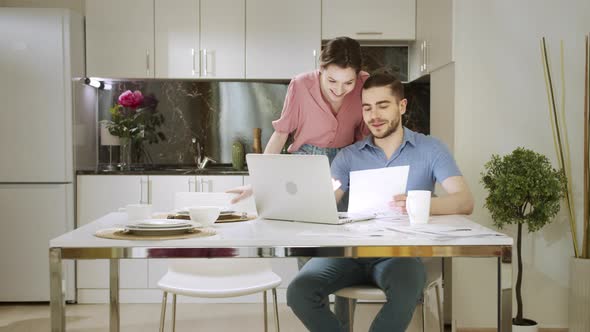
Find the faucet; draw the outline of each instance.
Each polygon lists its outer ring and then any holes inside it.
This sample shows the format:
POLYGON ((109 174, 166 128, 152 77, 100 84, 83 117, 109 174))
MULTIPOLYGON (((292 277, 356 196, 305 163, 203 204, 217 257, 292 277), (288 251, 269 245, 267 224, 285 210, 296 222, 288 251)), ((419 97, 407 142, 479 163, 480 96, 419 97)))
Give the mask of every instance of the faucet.
POLYGON ((207 156, 206 155, 200 163, 199 163, 198 167, 199 169, 203 169, 206 168, 206 167, 209 162, 214 163, 218 162, 217 161, 207 156))
POLYGON ((216 163, 217 161, 203 154, 202 151, 200 144, 196 139, 194 136, 191 140, 191 141, 195 148, 195 164, 197 165, 197 169, 204 169, 210 163, 216 163))
POLYGON ((192 137, 191 141, 195 150, 195 156, 194 160, 196 165, 200 165, 202 156, 201 152, 201 148, 200 144, 195 137, 192 137))

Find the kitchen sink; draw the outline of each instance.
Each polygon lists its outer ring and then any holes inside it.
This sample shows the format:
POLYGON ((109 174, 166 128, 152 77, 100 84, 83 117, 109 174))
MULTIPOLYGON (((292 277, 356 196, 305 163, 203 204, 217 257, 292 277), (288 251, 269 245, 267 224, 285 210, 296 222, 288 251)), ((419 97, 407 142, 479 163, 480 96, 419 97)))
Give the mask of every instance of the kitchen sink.
POLYGON ((232 164, 227 163, 210 163, 204 168, 199 169, 195 166, 165 166, 156 168, 157 171, 168 172, 180 173, 184 175, 187 174, 193 174, 197 175, 202 174, 216 174, 233 173, 246 171, 236 171, 232 166, 232 164))

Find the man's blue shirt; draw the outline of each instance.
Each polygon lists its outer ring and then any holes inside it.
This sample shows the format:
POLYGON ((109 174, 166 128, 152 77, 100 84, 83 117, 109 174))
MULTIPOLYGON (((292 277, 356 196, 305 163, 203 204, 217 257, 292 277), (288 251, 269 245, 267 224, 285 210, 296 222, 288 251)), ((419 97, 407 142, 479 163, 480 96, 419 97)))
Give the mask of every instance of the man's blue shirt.
POLYGON ((441 183, 450 176, 460 176, 461 173, 453 157, 446 146, 436 138, 417 133, 403 127, 404 132, 402 144, 388 160, 382 149, 376 146, 371 135, 363 140, 342 149, 337 155, 332 163, 331 172, 333 177, 341 182, 340 190, 349 191, 350 172, 355 171, 408 165, 410 166, 406 190, 427 190, 434 191, 435 182, 441 183))

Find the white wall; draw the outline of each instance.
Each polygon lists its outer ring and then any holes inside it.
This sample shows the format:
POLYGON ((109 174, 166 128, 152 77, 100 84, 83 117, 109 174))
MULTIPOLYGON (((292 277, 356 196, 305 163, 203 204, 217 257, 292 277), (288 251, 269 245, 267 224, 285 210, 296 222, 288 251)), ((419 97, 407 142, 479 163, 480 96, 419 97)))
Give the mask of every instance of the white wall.
MULTIPOLYGON (((590 32, 590 0, 565 1, 551 0, 457 0, 454 9, 455 108, 455 156, 476 198, 476 208, 472 218, 483 224, 490 225, 492 221, 487 210, 483 208, 486 193, 480 183, 480 173, 492 154, 507 154, 520 145, 546 155, 557 165, 551 130, 547 98, 540 53, 540 37, 547 36, 555 78, 559 78, 559 40, 563 39, 565 43, 566 108, 574 178, 574 192, 577 217, 581 221, 582 140, 583 106, 584 35, 590 32)), ((523 254, 525 268, 523 292, 525 316, 538 321, 542 327, 567 327, 568 262, 573 253, 564 207, 559 218, 539 232, 524 237, 523 254)), ((495 323, 495 260, 460 259, 453 266, 454 317, 460 327, 493 327, 495 323)), ((510 226, 506 232, 515 235, 515 227, 510 226)))
POLYGON ((0 7, 22 7, 45 8, 67 8, 84 15, 84 0, 0 0, 0 7))

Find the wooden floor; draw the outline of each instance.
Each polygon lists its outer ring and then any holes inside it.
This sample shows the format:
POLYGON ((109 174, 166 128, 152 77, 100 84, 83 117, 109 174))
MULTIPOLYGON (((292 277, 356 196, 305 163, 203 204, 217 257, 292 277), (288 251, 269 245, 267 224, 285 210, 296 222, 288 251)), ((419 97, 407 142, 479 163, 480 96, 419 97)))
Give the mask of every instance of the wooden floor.
MULTIPOLYGON (((262 304, 205 304, 179 303, 177 309, 177 320, 176 331, 180 332, 187 331, 223 331, 258 332, 263 331, 263 323, 262 304)), ((0 305, 0 332, 27 332, 50 331, 49 305, 0 305)), ((108 306, 103 304, 77 304, 67 306, 66 310, 67 332, 89 332, 108 331, 108 306)), ((121 332, 135 332, 158 331, 160 315, 160 304, 121 304, 121 332)), ((380 304, 359 304, 355 322, 355 331, 367 331, 372 320, 380 308, 380 304)), ((279 304, 280 327, 282 332, 297 331, 307 331, 285 304, 279 304)), ((420 315, 415 315, 408 331, 416 332, 421 331, 421 324, 420 315)), ((269 316, 270 324, 269 331, 273 331, 274 322, 269 309, 269 316)), ((168 313, 166 331, 171 331, 170 318, 168 313)))

